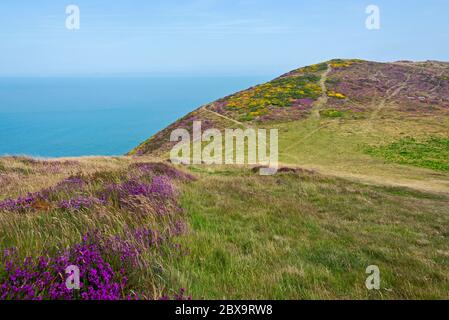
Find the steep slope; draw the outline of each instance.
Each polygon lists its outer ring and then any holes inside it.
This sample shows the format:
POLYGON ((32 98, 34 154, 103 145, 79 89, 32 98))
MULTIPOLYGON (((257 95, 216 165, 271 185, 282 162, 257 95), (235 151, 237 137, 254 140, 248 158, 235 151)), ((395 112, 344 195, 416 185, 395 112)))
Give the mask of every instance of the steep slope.
POLYGON ((322 73, 326 71, 329 66, 325 63, 298 69, 282 76, 267 83, 259 85, 226 97, 201 107, 185 116, 161 131, 140 145, 128 154, 133 155, 162 155, 173 145, 169 142, 170 132, 177 128, 191 129, 193 121, 201 120, 204 129, 213 127, 219 129, 239 126, 243 127, 247 125, 277 120, 282 121, 296 120, 305 118, 309 115, 313 104, 322 94, 320 83, 322 73))
POLYGON ((297 69, 268 82, 223 98, 197 109, 158 133, 131 151, 129 155, 141 155, 148 154, 160 156, 165 154, 172 146, 169 140, 170 132, 176 128, 190 129, 194 120, 202 120, 204 129, 213 127, 219 129, 240 126, 267 126, 309 119, 332 118, 366 119, 373 120, 380 117, 404 117, 408 118, 439 117, 447 117, 449 110, 449 63, 431 61, 425 62, 412 62, 404 61, 392 63, 382 63, 357 60, 343 60, 337 59, 322 63, 297 69))

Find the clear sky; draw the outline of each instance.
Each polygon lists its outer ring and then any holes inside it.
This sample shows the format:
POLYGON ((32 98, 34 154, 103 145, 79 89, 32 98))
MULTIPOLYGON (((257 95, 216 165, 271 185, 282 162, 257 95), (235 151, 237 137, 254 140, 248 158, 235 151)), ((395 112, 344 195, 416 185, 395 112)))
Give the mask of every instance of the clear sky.
POLYGON ((278 74, 297 67, 333 58, 359 58, 381 61, 402 60, 449 60, 449 0, 372 0, 368 1, 354 0, 169 0, 19 0, 0 0, 0 75, 35 75, 109 73, 157 73, 202 74, 278 74), (370 3, 380 7, 381 30, 368 30, 365 26, 366 15, 365 10, 370 3), (66 15, 65 10, 70 3, 80 7, 80 30, 70 31, 65 28, 66 15))

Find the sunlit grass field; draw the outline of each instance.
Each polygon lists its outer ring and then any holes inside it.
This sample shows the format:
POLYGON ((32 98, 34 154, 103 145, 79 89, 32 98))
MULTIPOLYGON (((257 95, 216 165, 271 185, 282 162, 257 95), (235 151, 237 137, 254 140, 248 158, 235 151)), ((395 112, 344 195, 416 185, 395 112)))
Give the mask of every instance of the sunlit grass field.
MULTIPOLYGON (((182 287, 193 299, 337 299, 446 298, 449 287, 448 194, 414 190, 409 188, 366 184, 308 171, 298 170, 269 177, 262 177, 249 168, 197 166, 177 169, 194 176, 194 180, 174 182, 179 192, 177 202, 183 210, 182 215, 162 217, 152 214, 138 215, 134 209, 117 207, 113 204, 71 211, 57 210, 36 210, 29 212, 0 212, 1 248, 17 247, 21 257, 40 255, 66 248, 80 241, 83 234, 90 230, 100 230, 107 235, 123 234, 125 229, 136 229, 146 226, 156 230, 164 230, 175 216, 184 218, 187 226, 185 234, 177 235, 157 248, 148 248, 140 258, 139 267, 129 270, 128 292, 145 293, 145 299, 176 294, 182 287), (378 265, 381 272, 381 290, 368 291, 365 287, 366 269, 370 265, 378 265)), ((112 158, 90 159, 77 159, 76 169, 70 166, 59 169, 57 174, 37 164, 15 159, 2 159, 2 188, 1 199, 18 196, 53 185, 77 172, 100 177, 89 189, 91 193, 106 181, 123 181, 129 174, 135 160, 131 158, 112 158)), ((151 162, 155 159, 138 158, 137 162, 151 162)))
POLYGON ((449 196, 425 193, 403 188, 370 186, 311 173, 284 173, 274 177, 260 177, 247 170, 199 170, 199 180, 185 187, 182 204, 188 214, 192 232, 184 240, 191 253, 170 265, 168 274, 170 283, 186 286, 195 297, 225 299, 293 299, 446 298, 449 284, 449 247, 447 239, 449 196), (365 269, 370 265, 377 265, 381 268, 382 286, 381 291, 368 291, 365 287, 365 269))
POLYGON ((318 119, 309 119, 296 122, 278 124, 272 125, 279 128, 279 142, 280 162, 287 165, 293 165, 316 170, 322 173, 369 183, 411 187, 416 189, 437 192, 449 192, 449 175, 447 170, 437 170, 445 167, 447 160, 448 145, 444 143, 449 135, 449 120, 445 117, 409 118, 401 114, 388 111, 377 119, 371 119, 369 113, 358 113, 335 119, 324 118, 318 119), (421 142, 421 152, 408 143, 406 151, 400 147, 401 142, 413 139, 421 142), (426 147, 422 144, 429 141, 441 141, 438 145, 426 147), (409 155, 404 159, 401 153, 405 151, 409 155), (429 167, 429 163, 434 164, 429 167))

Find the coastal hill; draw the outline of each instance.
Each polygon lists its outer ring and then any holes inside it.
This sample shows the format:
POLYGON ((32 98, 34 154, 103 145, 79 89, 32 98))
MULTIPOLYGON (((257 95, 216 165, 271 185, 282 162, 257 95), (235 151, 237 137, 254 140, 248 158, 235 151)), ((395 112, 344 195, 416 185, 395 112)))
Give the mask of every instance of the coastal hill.
POLYGON ((201 119, 203 130, 210 128, 220 129, 254 127, 279 129, 279 150, 281 163, 290 166, 296 166, 338 176, 355 178, 367 182, 384 182, 397 185, 435 190, 449 190, 446 177, 435 179, 434 172, 422 169, 437 169, 443 176, 449 169, 447 141, 449 134, 449 63, 434 61, 419 62, 403 61, 383 63, 354 59, 346 60, 337 59, 300 68, 285 74, 267 83, 255 86, 200 107, 159 132, 132 150, 128 155, 148 155, 166 158, 174 143, 170 142, 170 133, 177 128, 185 128, 191 131, 193 121, 201 119))
POLYGON ((292 71, 272 81, 234 94, 201 107, 158 133, 123 157, 87 157, 43 160, 16 156, 0 158, 0 299, 235 299, 446 299, 449 289, 449 64, 440 61, 380 63, 357 60, 334 60, 292 71), (275 128, 279 130, 280 168, 276 175, 262 176, 251 166, 221 165, 174 165, 167 162, 170 132, 176 128, 191 128, 193 120, 202 120, 203 128, 275 128), (68 290, 63 276, 68 265, 79 267, 83 285, 79 291, 68 290), (380 290, 367 290, 366 281, 372 266, 378 267, 381 277, 380 290))
POLYGON ((197 109, 158 133, 130 152, 130 154, 160 154, 169 149, 169 132, 178 127, 189 128, 194 120, 202 120, 207 127, 221 128, 226 125, 231 126, 263 125, 296 121, 311 118, 335 118, 364 120, 368 119, 373 121, 392 117, 407 118, 445 116, 449 115, 449 63, 436 61, 418 62, 403 61, 391 63, 382 63, 359 60, 342 60, 338 59, 297 69, 264 84, 258 85, 218 100, 197 109))

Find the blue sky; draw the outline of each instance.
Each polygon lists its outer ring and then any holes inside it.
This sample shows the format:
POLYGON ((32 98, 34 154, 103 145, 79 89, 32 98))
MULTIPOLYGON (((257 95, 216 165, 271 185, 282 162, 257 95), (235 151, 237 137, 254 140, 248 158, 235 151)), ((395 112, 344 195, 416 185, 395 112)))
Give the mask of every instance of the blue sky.
POLYGON ((279 74, 297 67, 333 58, 359 58, 381 61, 406 59, 413 60, 449 60, 449 0, 373 0, 369 1, 351 0, 317 0, 313 1, 289 0, 173 0, 160 1, 144 0, 38 0, 1 0, 0 5, 0 75, 39 75, 125 73, 210 74, 222 75, 229 74, 279 74), (78 5, 81 12, 81 29, 76 31, 70 31, 65 28, 65 7, 70 4, 78 5), (365 25, 366 16, 365 9, 370 3, 379 6, 381 13, 381 30, 366 30, 365 25))

